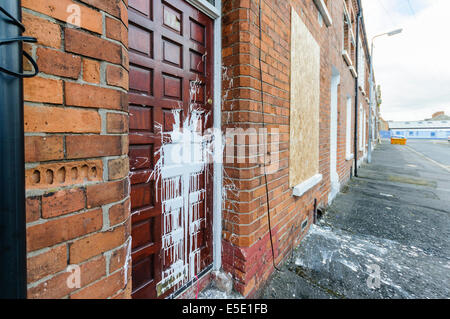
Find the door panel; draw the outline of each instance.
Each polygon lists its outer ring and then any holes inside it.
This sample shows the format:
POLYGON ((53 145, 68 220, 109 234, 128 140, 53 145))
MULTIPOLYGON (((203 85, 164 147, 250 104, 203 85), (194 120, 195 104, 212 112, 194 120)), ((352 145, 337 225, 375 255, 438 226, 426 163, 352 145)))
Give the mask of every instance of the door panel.
MULTIPOLYGON (((212 105, 207 103, 212 98, 213 86, 213 24, 211 19, 182 0, 129 0, 129 32, 130 88, 129 98, 130 126, 129 143, 132 222, 132 256, 133 298, 147 298, 166 297, 194 278, 199 272, 212 263, 212 238, 211 234, 212 216, 212 165, 199 166, 193 163, 173 163, 167 156, 168 151, 173 149, 171 140, 165 135, 175 129, 182 131, 192 118, 200 133, 212 126, 212 105), (197 120, 197 110, 203 111, 197 120)), ((192 153, 202 152, 201 144, 191 143, 192 153)))

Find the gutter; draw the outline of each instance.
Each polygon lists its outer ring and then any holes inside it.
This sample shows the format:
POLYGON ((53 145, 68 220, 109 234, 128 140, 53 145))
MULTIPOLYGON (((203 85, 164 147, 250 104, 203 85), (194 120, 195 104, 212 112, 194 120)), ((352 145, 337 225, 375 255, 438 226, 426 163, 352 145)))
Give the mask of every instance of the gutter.
POLYGON ((26 242, 25 186, 25 176, 23 106, 23 78, 35 76, 38 71, 36 63, 22 48, 22 41, 31 42, 36 42, 35 38, 21 36, 25 29, 21 22, 21 5, 20 0, 9 0, 0 2, 0 155, 0 214, 0 299, 25 299, 27 295, 26 242), (35 68, 34 74, 25 74, 21 73, 23 69, 22 54, 32 63, 35 68))

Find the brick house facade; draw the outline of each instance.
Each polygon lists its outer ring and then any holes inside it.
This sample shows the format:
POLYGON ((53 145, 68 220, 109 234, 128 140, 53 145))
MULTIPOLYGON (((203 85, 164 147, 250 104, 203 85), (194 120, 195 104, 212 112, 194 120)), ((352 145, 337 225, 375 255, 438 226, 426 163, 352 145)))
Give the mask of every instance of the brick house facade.
MULTIPOLYGON (((330 98, 332 65, 340 72, 340 83, 338 90, 337 165, 339 180, 342 185, 348 182, 355 164, 352 157, 346 157, 346 98, 351 96, 351 126, 354 127, 355 78, 348 66, 356 67, 354 52, 349 66, 343 57, 344 10, 349 11, 353 17, 353 33, 356 34, 357 1, 328 1, 327 6, 333 22, 328 28, 321 20, 315 1, 262 1, 262 65, 265 97, 264 110, 268 124, 279 128, 280 165, 278 171, 268 177, 272 232, 276 265, 280 263, 301 241, 309 227, 302 230, 301 224, 307 219, 312 224, 315 198, 319 206, 327 207, 330 190, 330 98), (289 184, 289 115, 290 27, 289 20, 291 7, 298 13, 320 46, 320 163, 319 170, 323 177, 322 182, 310 189, 300 198, 294 196, 289 184)), ((274 271, 267 218, 264 178, 257 170, 258 165, 225 165, 225 170, 239 190, 238 194, 232 192, 227 198, 224 213, 224 269, 234 275, 236 289, 245 296, 254 296, 270 275, 274 271)), ((224 126, 262 126, 260 113, 261 107, 258 58, 259 40, 258 1, 225 1, 223 13, 223 64, 232 70, 234 83, 230 88, 236 94, 229 94, 234 109, 228 110, 225 102, 223 107, 225 115, 229 110, 233 114, 231 122, 224 121, 224 126)), ((367 98, 369 67, 365 61, 366 77, 363 81, 367 87, 358 90, 361 108, 368 116, 369 106, 367 98)), ((368 123, 366 119, 364 134, 364 148, 359 150, 358 159, 364 158, 367 151, 368 123)), ((350 141, 353 154, 353 134, 350 141)), ((229 83, 224 83, 223 87, 227 88, 229 83)))
MULTIPOLYGON (((271 237, 276 264, 281 263, 300 242, 313 222, 314 207, 326 207, 332 199, 332 180, 330 166, 332 149, 330 136, 335 137, 337 185, 342 186, 351 178, 354 168, 355 87, 358 73, 364 73, 363 83, 358 89, 358 142, 363 141, 357 155, 359 166, 367 151, 369 104, 369 69, 368 58, 362 60, 357 71, 355 33, 360 36, 365 57, 369 57, 363 24, 356 33, 359 0, 308 1, 292 0, 287 1, 261 0, 261 37, 260 41, 259 0, 226 0, 221 3, 222 82, 221 125, 223 131, 230 128, 260 128, 277 129, 276 139, 271 135, 268 142, 277 146, 277 171, 267 175, 268 195, 261 160, 263 154, 258 154, 259 161, 253 163, 246 154, 244 162, 223 162, 223 182, 219 187, 223 197, 221 228, 221 269, 233 277, 234 288, 245 297, 254 297, 273 271, 271 237), (297 197, 289 183, 290 165, 291 9, 296 12, 320 48, 319 143, 319 171, 322 180, 297 197), (332 74, 338 74, 335 135, 331 132, 332 74), (269 234, 266 198, 269 198, 271 230, 269 234)), ((37 43, 23 46, 37 62, 41 71, 36 77, 24 80, 24 110, 26 197, 27 277, 28 298, 130 298, 135 290, 134 266, 131 259, 138 249, 130 244, 138 229, 132 226, 133 194, 130 183, 130 140, 129 84, 137 75, 131 71, 129 57, 133 47, 129 41, 129 11, 139 9, 144 12, 152 1, 122 0, 22 0, 22 20, 27 30, 25 34, 37 38, 37 43), (72 265, 81 272, 81 282, 75 286, 67 284, 73 274, 72 265), (81 17, 79 27, 74 27, 73 11, 81 17)), ((209 270, 202 280, 202 286, 207 285, 210 280, 209 270)), ((171 0, 167 4, 176 9, 177 1, 171 0)), ((24 70, 31 70, 31 65, 24 63, 24 70)), ((188 289, 184 297, 193 296, 188 289)))

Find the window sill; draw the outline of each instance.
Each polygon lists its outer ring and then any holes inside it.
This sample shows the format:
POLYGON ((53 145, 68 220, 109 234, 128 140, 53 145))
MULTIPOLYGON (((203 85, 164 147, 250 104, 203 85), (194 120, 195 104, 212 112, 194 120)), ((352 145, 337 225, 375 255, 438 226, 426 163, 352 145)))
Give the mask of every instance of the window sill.
POLYGON ((347 155, 346 157, 346 161, 350 161, 354 159, 354 154, 350 154, 352 155, 347 155))
POLYGON ((357 78, 358 75, 354 67, 355 66, 350 66, 349 68, 354 78, 357 78))
POLYGON ((352 61, 347 51, 348 50, 343 50, 342 55, 344 59, 348 66, 352 66, 352 61))
POLYGON ((359 84, 359 88, 363 96, 366 96, 366 93, 364 88, 360 85, 359 84))
POLYGON ((321 182, 323 177, 322 174, 318 174, 293 188, 293 196, 300 197, 302 196, 308 191, 314 187, 321 182))
POLYGON ((331 26, 333 22, 332 23, 332 18, 328 10, 326 5, 323 0, 314 0, 314 2, 316 5, 319 11, 322 16, 325 23, 327 27, 331 26))

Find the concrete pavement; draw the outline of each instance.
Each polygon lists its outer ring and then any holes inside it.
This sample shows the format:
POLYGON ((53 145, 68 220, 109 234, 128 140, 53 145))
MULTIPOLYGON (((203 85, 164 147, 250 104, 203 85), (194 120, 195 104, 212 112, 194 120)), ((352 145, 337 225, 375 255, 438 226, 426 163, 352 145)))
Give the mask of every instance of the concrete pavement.
POLYGON ((337 197, 318 225, 314 225, 298 249, 293 252, 291 260, 282 266, 282 272, 276 273, 262 292, 261 297, 266 298, 450 298, 450 172, 443 167, 450 156, 450 151, 441 151, 445 146, 410 143, 408 147, 383 143, 373 152, 373 163, 362 167, 359 171, 359 177, 352 180, 337 197), (428 161, 421 153, 434 160, 428 161))

